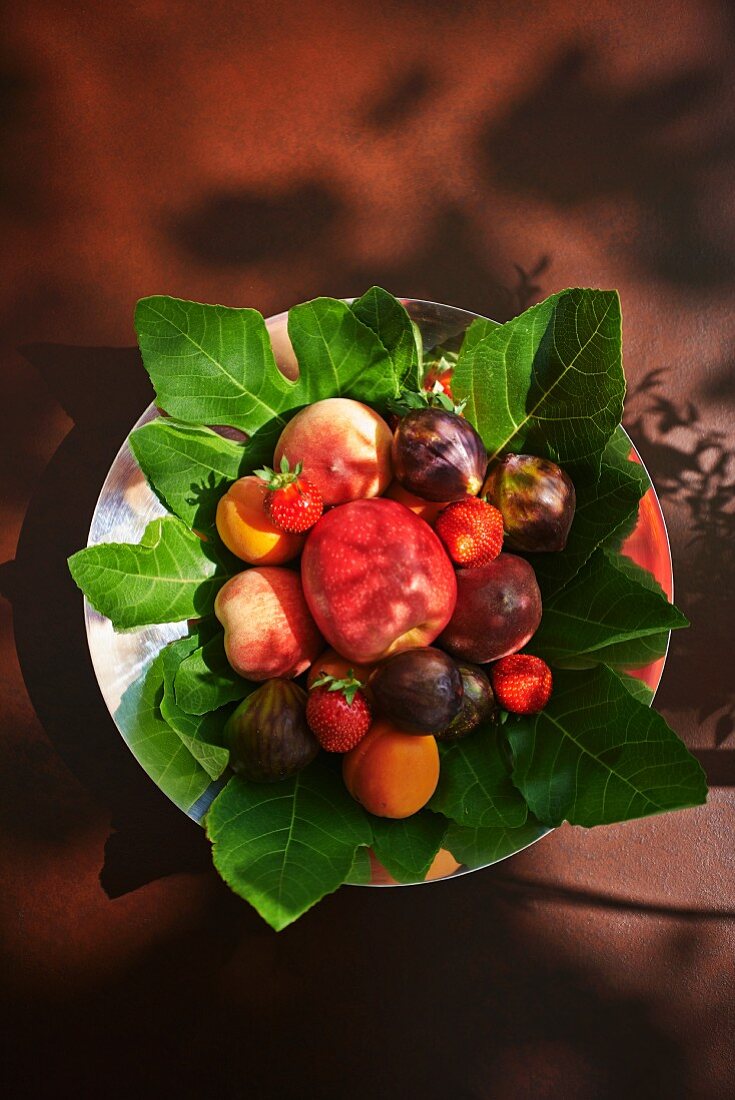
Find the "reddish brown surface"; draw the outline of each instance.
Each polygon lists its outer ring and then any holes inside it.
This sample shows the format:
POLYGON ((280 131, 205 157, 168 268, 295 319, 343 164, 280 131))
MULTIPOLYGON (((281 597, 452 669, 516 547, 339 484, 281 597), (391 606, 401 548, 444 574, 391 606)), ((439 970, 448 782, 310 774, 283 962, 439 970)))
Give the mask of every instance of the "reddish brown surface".
POLYGON ((165 0, 115 5, 31 0, 12 9, 3 39, 4 151, 3 471, 0 665, 3 709, 2 860, 7 1070, 21 1096, 212 1095, 507 1098, 725 1097, 735 1093, 732 1038, 735 887, 732 643, 733 471, 728 449, 734 399, 730 373, 733 260, 733 21, 727 0, 503 3, 199 3, 165 0), (158 795, 123 748, 97 694, 85 647, 79 600, 65 573, 64 556, 82 544, 99 484, 120 441, 150 395, 132 343, 131 312, 138 295, 159 291, 275 312, 316 293, 355 294, 371 283, 505 317, 546 293, 574 284, 620 287, 624 307, 629 429, 659 487, 672 537, 678 598, 695 625, 674 643, 659 699, 664 714, 702 754, 716 786, 707 808, 592 832, 567 827, 498 869, 420 890, 342 890, 278 938, 217 881, 201 834, 158 795))

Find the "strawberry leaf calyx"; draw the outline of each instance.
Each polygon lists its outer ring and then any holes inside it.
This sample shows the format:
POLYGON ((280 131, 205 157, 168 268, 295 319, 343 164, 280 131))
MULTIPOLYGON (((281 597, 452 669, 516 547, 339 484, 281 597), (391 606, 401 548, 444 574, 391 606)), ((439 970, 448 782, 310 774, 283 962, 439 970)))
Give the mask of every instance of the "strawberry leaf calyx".
POLYGON ((437 379, 430 390, 413 391, 403 388, 398 397, 389 400, 387 404, 389 411, 399 416, 403 416, 412 411, 429 407, 437 407, 460 416, 464 409, 466 401, 456 404, 446 392, 441 382, 437 379))
POLYGON ((255 475, 266 483, 271 492, 285 488, 290 485, 297 483, 303 472, 303 462, 299 461, 292 470, 285 454, 281 459, 279 473, 268 466, 254 471, 255 475))
POLYGON ((356 695, 364 686, 362 682, 354 676, 353 670, 349 669, 346 677, 338 678, 322 670, 320 672, 320 676, 312 683, 312 690, 315 688, 325 686, 329 692, 341 692, 344 696, 345 700, 350 707, 353 703, 356 695))

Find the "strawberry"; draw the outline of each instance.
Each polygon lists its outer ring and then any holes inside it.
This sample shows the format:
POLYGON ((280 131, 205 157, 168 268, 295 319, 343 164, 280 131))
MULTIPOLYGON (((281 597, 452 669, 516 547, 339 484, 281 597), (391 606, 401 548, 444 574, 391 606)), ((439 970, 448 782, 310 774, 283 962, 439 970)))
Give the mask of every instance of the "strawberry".
POLYGON ((360 681, 355 679, 351 668, 346 678, 338 679, 324 672, 313 684, 308 696, 306 711, 307 722, 322 748, 329 752, 345 753, 355 747, 369 730, 371 723, 371 710, 360 681))
POLYGON ((423 389, 433 393, 443 393, 452 401, 453 397, 451 385, 453 370, 450 366, 448 369, 431 369, 423 381, 423 389))
POLYGON ((503 518, 501 512, 492 505, 477 497, 468 497, 450 504, 440 513, 435 523, 435 530, 442 540, 451 559, 458 564, 470 568, 486 565, 497 558, 502 548, 503 538, 503 518))
POLYGON ((267 483, 269 490, 264 499, 264 508, 272 523, 284 532, 293 533, 305 532, 315 524, 323 512, 323 501, 319 489, 302 474, 303 465, 300 461, 292 471, 285 456, 281 459, 280 472, 276 473, 273 469, 267 468, 256 471, 257 476, 267 483))
POLYGON ((542 659, 529 654, 514 654, 503 658, 494 663, 490 670, 493 689, 497 703, 506 710, 518 714, 532 714, 543 710, 549 700, 552 690, 552 676, 550 668, 542 659))

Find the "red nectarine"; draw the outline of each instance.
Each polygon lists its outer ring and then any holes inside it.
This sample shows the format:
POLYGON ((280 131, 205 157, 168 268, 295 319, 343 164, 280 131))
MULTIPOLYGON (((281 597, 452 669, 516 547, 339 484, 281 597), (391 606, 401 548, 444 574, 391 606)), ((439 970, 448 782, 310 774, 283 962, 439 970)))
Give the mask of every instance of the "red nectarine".
POLYGON ((481 567, 461 569, 457 571, 458 592, 455 610, 439 641, 440 645, 457 658, 478 663, 485 663, 516 652, 529 641, 539 626, 542 612, 541 595, 532 566, 524 558, 502 552, 493 562, 481 567))
POLYGON ((452 615, 456 600, 456 582, 453 567, 441 543, 430 527, 401 504, 384 498, 351 502, 324 514, 309 534, 302 557, 302 577, 305 597, 317 625, 330 644, 349 660, 368 665, 394 652, 431 643, 444 628, 452 615))

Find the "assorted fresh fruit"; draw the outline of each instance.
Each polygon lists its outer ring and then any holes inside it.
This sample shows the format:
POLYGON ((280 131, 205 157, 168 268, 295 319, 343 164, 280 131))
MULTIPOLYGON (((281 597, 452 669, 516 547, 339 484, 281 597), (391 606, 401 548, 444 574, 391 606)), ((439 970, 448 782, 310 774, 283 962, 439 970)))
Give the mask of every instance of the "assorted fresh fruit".
POLYGON ((301 370, 296 383, 279 375, 260 314, 158 298, 140 302, 136 318, 141 348, 166 417, 135 430, 130 443, 149 481, 173 515, 154 522, 138 546, 94 546, 71 558, 72 573, 94 606, 122 627, 190 618, 190 633, 157 656, 144 677, 126 692, 116 718, 152 775, 183 808, 192 807, 227 765, 234 774, 213 801, 206 822, 218 871, 278 929, 344 881, 364 881, 376 859, 401 882, 423 877, 441 848, 452 866, 485 864, 524 845, 568 816, 586 826, 696 804, 706 796, 701 770, 678 739, 648 707, 639 681, 623 673, 661 655, 669 630, 686 622, 652 580, 619 552, 649 483, 618 432, 623 393, 618 297, 603 291, 565 291, 504 326, 480 320, 471 325, 460 349, 424 356, 415 326, 401 303, 376 287, 352 304, 322 298, 291 310, 288 330, 301 370), (202 371, 202 392, 182 393, 180 367, 202 371), (248 443, 237 443, 202 424, 226 425, 251 434, 248 443), (617 730, 612 698, 627 718, 617 730))
MULTIPOLYGON (((500 460, 487 475, 487 454, 479 434, 459 412, 415 401, 410 393, 403 397, 408 409, 396 424, 388 457, 388 427, 376 412, 350 399, 327 399, 304 408, 284 429, 275 447, 274 464, 256 472, 267 489, 261 503, 265 521, 289 535, 308 534, 302 548, 300 575, 289 569, 255 567, 233 576, 218 593, 214 611, 223 626, 225 655, 236 674, 266 684, 243 702, 228 721, 226 736, 235 770, 253 782, 275 782, 312 763, 314 738, 326 753, 352 754, 343 767, 345 782, 352 796, 375 816, 403 818, 420 810, 433 796, 441 770, 423 768, 424 785, 417 785, 411 763, 417 752, 405 735, 457 742, 490 719, 499 706, 512 713, 538 713, 551 694, 551 671, 538 657, 514 654, 530 641, 541 619, 541 597, 532 566, 524 558, 502 553, 505 514, 513 517, 514 534, 537 549, 557 549, 562 526, 564 542, 573 516, 575 490, 566 474, 552 462, 521 455, 517 467, 500 460), (283 691, 268 691, 268 683, 282 685, 311 667, 324 638, 333 646, 333 655, 308 682, 308 699, 283 691), (399 501, 375 496, 393 477, 414 499, 442 505, 431 519, 399 501), (485 481, 504 511, 476 495, 485 481), (350 662, 373 667, 366 681, 358 679, 350 662), (383 733, 356 752, 374 726, 383 733), (490 679, 478 666, 455 661, 490 663, 490 679), (390 757, 390 765, 373 774, 377 761, 390 757), (273 712, 281 698, 284 721, 273 712)), ((236 522, 228 516, 229 537, 236 522)))

